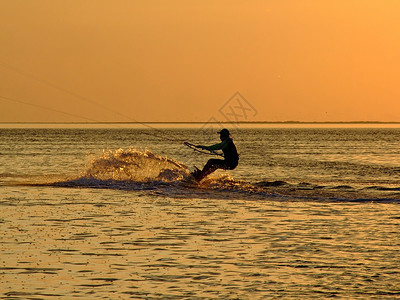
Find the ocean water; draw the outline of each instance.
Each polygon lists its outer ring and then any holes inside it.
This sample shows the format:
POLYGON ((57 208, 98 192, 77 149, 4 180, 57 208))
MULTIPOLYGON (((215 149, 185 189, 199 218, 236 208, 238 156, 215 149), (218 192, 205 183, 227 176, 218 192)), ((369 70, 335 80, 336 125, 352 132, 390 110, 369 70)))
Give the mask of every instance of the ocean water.
POLYGON ((82 129, 32 129, 0 129, 0 228, 3 233, 0 237, 0 298, 9 299, 99 299, 306 299, 310 298, 395 299, 400 297, 399 227, 400 223, 400 128, 232 128, 231 132, 240 154, 239 166, 233 171, 218 171, 198 184, 188 175, 195 165, 201 168, 211 156, 199 153, 183 145, 184 141, 207 145, 219 142, 215 130, 130 128, 82 129))

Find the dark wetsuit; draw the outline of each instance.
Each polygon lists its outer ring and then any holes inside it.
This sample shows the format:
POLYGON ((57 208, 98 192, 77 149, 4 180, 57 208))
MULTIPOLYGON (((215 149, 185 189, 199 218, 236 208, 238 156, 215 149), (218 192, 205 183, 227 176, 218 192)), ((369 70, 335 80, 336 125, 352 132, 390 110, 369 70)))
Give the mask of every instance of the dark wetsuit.
POLYGON ((224 155, 224 160, 220 159, 210 159, 204 167, 202 171, 195 175, 198 181, 202 179, 213 172, 218 169, 232 170, 235 169, 238 164, 239 156, 236 147, 233 142, 232 138, 227 138, 220 143, 212 146, 203 146, 204 149, 211 150, 222 150, 224 155))

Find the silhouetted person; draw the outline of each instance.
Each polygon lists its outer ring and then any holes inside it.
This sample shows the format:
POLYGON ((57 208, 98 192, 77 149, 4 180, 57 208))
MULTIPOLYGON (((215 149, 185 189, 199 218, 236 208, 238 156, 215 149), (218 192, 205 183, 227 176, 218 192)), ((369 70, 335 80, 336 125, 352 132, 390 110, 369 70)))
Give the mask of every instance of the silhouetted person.
POLYGON ((223 129, 217 133, 221 134, 220 135, 221 143, 216 144, 211 146, 206 146, 198 145, 195 147, 208 150, 222 150, 224 155, 224 159, 210 159, 201 171, 197 169, 192 174, 196 179, 197 181, 201 181, 202 179, 218 169, 232 170, 235 169, 238 164, 239 156, 236 147, 233 142, 232 138, 230 137, 230 133, 228 129, 223 129))

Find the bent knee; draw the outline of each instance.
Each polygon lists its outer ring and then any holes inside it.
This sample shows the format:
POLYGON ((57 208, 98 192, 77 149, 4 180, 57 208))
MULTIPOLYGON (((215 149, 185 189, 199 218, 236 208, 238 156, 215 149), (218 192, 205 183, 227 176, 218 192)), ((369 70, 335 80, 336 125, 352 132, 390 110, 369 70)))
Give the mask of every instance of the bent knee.
POLYGON ((230 162, 228 165, 228 169, 231 170, 232 170, 236 168, 238 164, 238 162, 230 162))

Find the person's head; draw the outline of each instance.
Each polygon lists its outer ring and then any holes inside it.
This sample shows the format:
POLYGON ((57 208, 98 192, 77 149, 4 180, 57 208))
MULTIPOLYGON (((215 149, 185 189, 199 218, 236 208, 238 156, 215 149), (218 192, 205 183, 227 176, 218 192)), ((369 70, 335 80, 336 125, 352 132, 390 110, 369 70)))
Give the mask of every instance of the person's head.
POLYGON ((230 135, 230 133, 228 129, 225 128, 218 132, 220 135, 221 142, 222 141, 228 139, 230 135))

